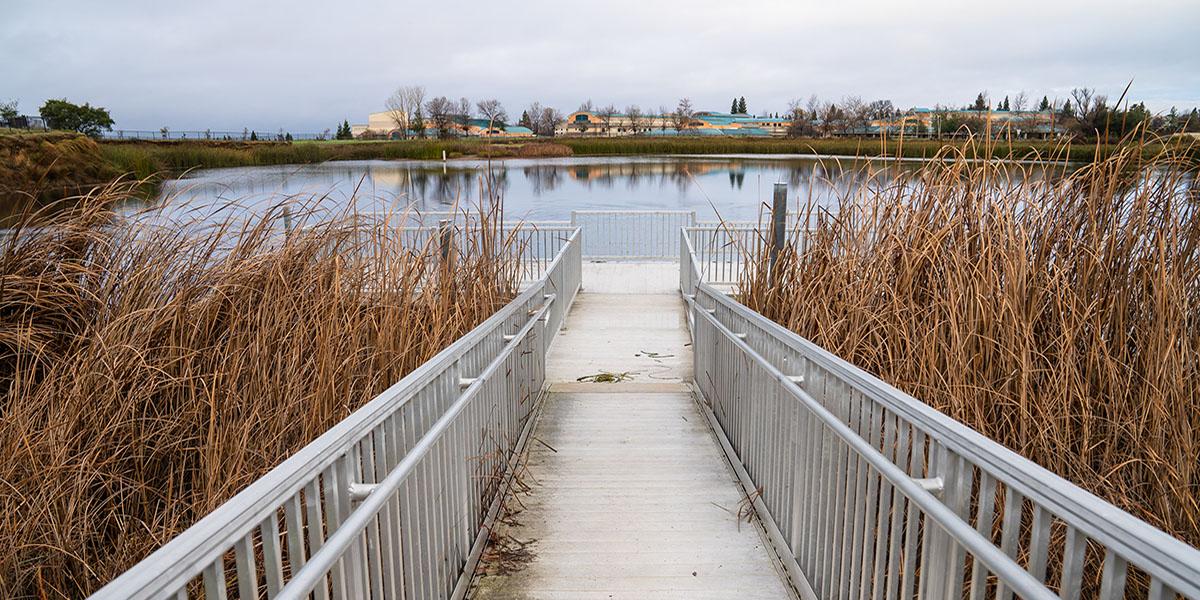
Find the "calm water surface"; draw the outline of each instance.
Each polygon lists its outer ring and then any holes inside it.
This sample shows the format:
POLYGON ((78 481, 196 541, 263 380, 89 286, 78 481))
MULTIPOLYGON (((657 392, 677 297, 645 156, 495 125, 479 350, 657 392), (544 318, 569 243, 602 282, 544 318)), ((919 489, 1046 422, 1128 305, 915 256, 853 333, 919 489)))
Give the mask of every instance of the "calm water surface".
POLYGON ((506 217, 536 220, 569 220, 571 210, 695 210, 700 220, 711 220, 717 214, 729 220, 755 220, 771 196, 774 182, 788 182, 791 203, 809 199, 830 204, 848 190, 861 185, 889 185, 898 174, 918 168, 920 162, 873 162, 866 170, 867 162, 841 158, 734 156, 651 157, 516 159, 489 162, 476 160, 430 161, 360 161, 297 165, 202 170, 164 184, 163 195, 192 210, 227 210, 231 205, 257 213, 286 199, 341 208, 352 202, 361 210, 385 210, 391 205, 425 211, 448 211, 457 203, 478 203, 482 191, 493 186, 504 198, 506 217))

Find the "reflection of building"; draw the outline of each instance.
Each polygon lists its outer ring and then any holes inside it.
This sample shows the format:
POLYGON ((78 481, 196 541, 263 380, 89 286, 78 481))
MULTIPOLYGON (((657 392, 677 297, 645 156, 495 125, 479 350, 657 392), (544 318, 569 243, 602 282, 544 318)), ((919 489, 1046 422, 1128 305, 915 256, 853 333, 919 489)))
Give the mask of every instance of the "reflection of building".
POLYGON ((638 135, 720 135, 761 137, 785 135, 788 125, 788 119, 712 112, 707 111, 695 113, 690 120, 682 120, 673 115, 634 115, 619 113, 604 113, 593 111, 578 111, 567 116, 566 120, 555 129, 555 136, 582 136, 615 137, 638 135))
POLYGON ((698 161, 691 160, 684 162, 667 161, 657 162, 634 162, 618 163, 574 164, 563 168, 571 179, 579 181, 595 181, 618 178, 638 178, 652 176, 688 176, 695 177, 721 170, 732 169, 741 165, 736 161, 698 161))
MULTIPOLYGON (((456 136, 475 137, 517 138, 532 137, 534 133, 526 127, 507 125, 500 123, 491 123, 490 129, 488 119, 464 119, 460 117, 453 120, 450 127, 451 134, 456 136)), ((403 136, 391 111, 368 114, 368 123, 352 125, 351 131, 355 138, 372 137, 399 138, 403 136)), ((436 128, 430 120, 426 119, 424 123, 426 137, 436 137, 436 128)))

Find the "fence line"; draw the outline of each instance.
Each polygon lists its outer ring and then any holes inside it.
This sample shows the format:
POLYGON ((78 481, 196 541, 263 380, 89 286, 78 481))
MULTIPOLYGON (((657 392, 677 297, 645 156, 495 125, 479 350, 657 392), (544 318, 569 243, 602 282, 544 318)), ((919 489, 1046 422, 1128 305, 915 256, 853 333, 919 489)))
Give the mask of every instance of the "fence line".
POLYGON ((334 140, 333 132, 297 132, 282 131, 278 129, 272 130, 219 131, 209 130, 142 130, 120 129, 99 132, 102 139, 143 141, 160 140, 192 140, 215 141, 281 141, 294 140, 334 140))

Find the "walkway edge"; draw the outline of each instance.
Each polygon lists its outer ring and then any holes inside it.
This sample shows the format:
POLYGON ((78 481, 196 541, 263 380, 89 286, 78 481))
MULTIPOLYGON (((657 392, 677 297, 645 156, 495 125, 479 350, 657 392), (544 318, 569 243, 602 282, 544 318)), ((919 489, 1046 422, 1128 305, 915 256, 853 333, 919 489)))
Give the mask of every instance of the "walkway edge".
POLYGON ((515 445, 508 459, 508 467, 502 487, 496 493, 477 534, 462 571, 450 596, 451 600, 463 600, 469 592, 474 582, 478 565, 483 552, 490 540, 492 529, 503 502, 509 495, 513 481, 523 461, 528 440, 541 416, 542 409, 549 394, 549 385, 543 387, 515 445))
POLYGON ((698 385, 693 380, 691 387, 693 399, 707 420, 709 428, 719 442, 726 460, 736 475, 741 488, 748 499, 752 501, 757 523, 768 539, 770 548, 777 567, 782 569, 792 591, 803 600, 819 600, 797 562, 767 507, 755 493, 757 489, 726 436, 698 385))

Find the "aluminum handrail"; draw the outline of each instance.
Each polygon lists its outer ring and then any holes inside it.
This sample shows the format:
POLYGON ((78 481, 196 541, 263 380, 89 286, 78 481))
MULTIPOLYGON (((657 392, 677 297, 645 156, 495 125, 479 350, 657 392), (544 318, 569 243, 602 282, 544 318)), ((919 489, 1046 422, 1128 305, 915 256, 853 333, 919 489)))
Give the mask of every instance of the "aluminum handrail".
MULTIPOLYGON (((849 553, 860 568, 883 559, 886 564, 852 584, 852 590, 879 583, 873 578, 898 567, 885 562, 898 550, 887 520, 904 518, 878 516, 878 523, 853 523, 858 529, 829 537, 829 532, 808 530, 818 521, 801 518, 832 502, 859 503, 846 507, 848 524, 861 513, 882 515, 894 503, 880 494, 885 486, 900 489, 894 481, 862 476, 841 451, 812 441, 787 426, 761 420, 763 404, 755 398, 738 395, 804 391, 876 450, 896 455, 893 467, 907 471, 908 477, 941 490, 941 503, 1003 554, 1016 561, 1045 588, 1053 579, 1064 597, 1077 597, 1086 575, 1099 577, 1101 597, 1122 597, 1130 571, 1146 573, 1151 598, 1167 598, 1173 593, 1200 599, 1200 551, 1047 470, 746 307, 708 283, 687 229, 680 229, 681 289, 692 308, 696 382, 742 464, 758 488, 772 524, 785 533, 787 547, 780 553, 794 558, 821 596, 833 584, 853 580, 837 552, 849 553), (822 472, 840 483, 799 481, 790 460, 766 442, 764 435, 775 443, 808 444, 841 460, 822 472), (748 375, 729 364, 761 360, 774 373, 785 374, 786 382, 724 381, 748 375), (712 320, 734 336, 728 341, 737 351, 713 349, 696 332, 712 320), (1104 559, 1100 572, 1088 571, 1087 548, 1100 546, 1104 559), (843 547, 838 541, 873 537, 880 546, 873 552, 853 544, 843 547), (1058 546, 1062 561, 1051 570, 1049 549, 1058 546), (803 489, 807 485, 833 490, 828 498, 803 489), (1065 532, 1065 542, 1052 543, 1052 527, 1065 532), (999 519, 999 543, 992 543, 994 517, 999 519), (832 556, 820 543, 838 545, 832 556)), ((955 595, 968 586, 975 598, 986 585, 986 573, 968 565, 961 550, 992 552, 971 547, 976 543, 952 534, 946 539, 931 539, 921 550, 921 564, 956 573, 923 592, 955 595)), ((1020 582, 1001 578, 996 597, 1007 597, 1020 582)), ((786 411, 787 406, 771 405, 769 410, 786 411)), ((915 500, 905 492, 906 503, 915 500)))
POLYGON ((632 211, 610 210, 578 210, 571 213, 571 223, 584 231, 584 257, 592 259, 645 260, 659 260, 672 259, 678 254, 675 238, 678 227, 695 225, 696 213, 690 210, 646 210, 632 211))
POLYGON ((307 598, 316 586, 322 583, 352 546, 360 541, 366 529, 385 508, 388 502, 396 499, 397 491, 434 447, 435 443, 450 431, 456 420, 471 403, 483 388, 483 383, 494 376, 548 312, 550 302, 539 309, 481 374, 436 422, 417 444, 385 478, 372 489, 367 497, 341 526, 292 578, 276 597, 282 600, 307 598))
POLYGON ((789 376, 783 373, 759 354, 737 335, 706 310, 696 313, 713 326, 731 343, 740 349, 745 356, 758 363, 769 377, 778 385, 802 404, 816 419, 918 507, 921 512, 934 520, 936 524, 953 537, 1024 598, 1039 598, 1045 600, 1057 600, 1058 596, 1052 592, 966 522, 919 483, 912 478, 805 391, 789 376))
MULTIPOLYGON (((540 395, 546 352, 580 286, 580 231, 574 230, 540 278, 499 311, 333 427, 93 595, 97 599, 186 597, 189 586, 202 585, 207 598, 225 598, 225 570, 236 566, 242 597, 255 597, 261 579, 272 597, 284 587, 284 571, 299 573, 355 514, 360 492, 380 483, 409 452, 413 452, 460 396, 489 383, 481 374, 494 373, 497 360, 513 360, 513 345, 525 344, 518 361, 528 361, 505 371, 506 393, 499 398, 513 404, 499 422, 483 421, 503 442, 517 443, 516 429, 528 418, 534 398, 511 398, 507 391, 540 395)), ((422 487, 405 508, 389 511, 385 518, 392 521, 437 519, 454 530, 423 532, 421 541, 428 546, 437 540, 445 554, 453 553, 462 561, 476 531, 449 517, 448 508, 434 502, 443 490, 428 481, 432 467, 422 468, 422 487)), ((373 584, 379 579, 378 570, 409 549, 410 536, 372 526, 367 532, 398 543, 384 544, 379 538, 365 542, 351 554, 376 553, 378 561, 353 556, 332 573, 334 589, 358 580, 345 573, 359 572, 373 584)), ((455 488, 470 519, 483 514, 488 498, 481 496, 481 481, 448 481, 448 475, 439 481, 455 488)), ((436 571, 398 580, 409 584, 453 586, 441 567, 436 571)), ((506 467, 507 456, 470 457, 463 446, 456 455, 461 462, 476 461, 481 469, 506 467)), ((316 597, 324 598, 325 590, 319 588, 316 597)))

